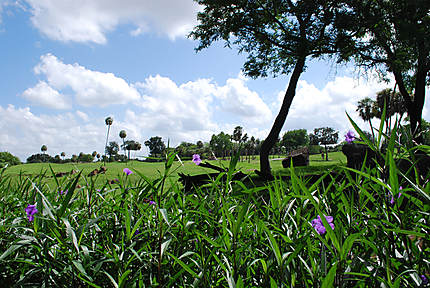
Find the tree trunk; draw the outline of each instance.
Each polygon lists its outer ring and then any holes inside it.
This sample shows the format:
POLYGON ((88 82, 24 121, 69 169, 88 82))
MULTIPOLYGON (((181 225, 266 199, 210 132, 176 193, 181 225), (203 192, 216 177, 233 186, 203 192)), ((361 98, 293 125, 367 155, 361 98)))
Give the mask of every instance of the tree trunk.
POLYGON ((269 133, 267 137, 262 144, 260 152, 260 172, 260 176, 267 179, 272 179, 273 177, 271 171, 269 159, 269 155, 270 151, 273 147, 277 140, 280 132, 284 124, 290 108, 293 99, 295 95, 296 91, 297 84, 304 67, 306 58, 307 57, 303 56, 298 59, 296 63, 292 74, 279 112, 269 133))
POLYGON ((394 76, 399 88, 399 90, 405 101, 410 122, 411 131, 413 138, 418 144, 422 144, 423 142, 421 122, 422 116, 422 112, 424 105, 425 98, 426 76, 428 72, 428 68, 426 62, 426 55, 424 52, 420 52, 418 59, 418 65, 415 76, 416 76, 415 85, 415 92, 413 96, 409 94, 405 86, 402 75, 399 71, 393 71, 394 76))
POLYGON ((325 146, 326 161, 328 161, 328 153, 327 146, 325 143, 324 148, 325 146))

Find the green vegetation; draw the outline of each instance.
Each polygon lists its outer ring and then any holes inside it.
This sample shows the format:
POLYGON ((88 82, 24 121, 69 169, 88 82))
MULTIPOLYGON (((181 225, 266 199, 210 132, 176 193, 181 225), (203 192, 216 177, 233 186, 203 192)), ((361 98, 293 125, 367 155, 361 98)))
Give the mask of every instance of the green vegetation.
MULTIPOLYGON (((51 170, 42 175, 21 176, 12 181, 13 167, 2 170, 0 176, 0 252, 0 281, 4 286, 107 287, 363 287, 378 287, 382 283, 387 287, 419 287, 429 277, 430 227, 428 213, 430 206, 430 185, 427 178, 413 171, 405 172, 397 168, 398 154, 406 156, 413 152, 396 143, 396 128, 390 139, 385 153, 377 152, 385 160, 372 169, 365 167, 360 171, 341 166, 311 166, 305 169, 327 168, 326 172, 312 179, 301 177, 299 169, 289 168, 288 180, 278 177, 273 181, 253 185, 253 179, 232 181, 232 172, 238 168, 245 169, 257 163, 237 162, 238 155, 229 162, 221 162, 230 168, 229 173, 223 173, 210 184, 186 193, 175 179, 176 169, 184 169, 190 173, 201 173, 204 169, 188 161, 183 167, 177 162, 175 153, 169 153, 165 163, 108 163, 108 169, 117 171, 118 182, 96 184, 91 177, 85 177, 83 172, 63 179, 53 178, 53 184, 46 184, 47 177, 54 175, 51 170), (133 174, 128 175, 121 170, 129 167, 133 174), (82 177, 86 179, 85 185, 77 186, 82 177)), ((330 154, 331 164, 336 164, 340 157, 339 152, 330 154)), ((42 164, 23 165, 36 173, 42 164)), ((75 167, 70 164, 52 165, 53 170, 62 167, 75 167)), ((313 158, 312 164, 328 163, 313 158)), ((371 148, 379 147, 379 143, 369 143, 371 148)), ((100 163, 80 165, 92 165, 97 168, 100 163)), ((362 131, 357 132, 367 141, 362 131)))
MULTIPOLYGON (((87 176, 90 172, 103 166, 103 162, 87 163, 69 163, 64 164, 50 163, 35 163, 18 165, 10 168, 5 171, 5 175, 8 175, 14 181, 21 177, 34 177, 38 175, 47 174, 43 181, 50 185, 55 183, 54 177, 52 177, 52 171, 56 174, 62 172, 70 172, 74 170, 78 172, 82 171, 82 179, 78 180, 80 185, 84 185, 90 180, 87 176)), ((128 168, 138 172, 153 180, 157 179, 164 171, 164 163, 160 162, 148 162, 130 161, 125 163, 117 162, 110 162, 106 163, 106 173, 93 176, 96 186, 120 177, 123 173, 123 168, 128 168)), ((319 154, 310 156, 310 167, 300 167, 297 169, 303 173, 314 173, 321 170, 325 171, 325 168, 320 169, 319 167, 328 165, 333 166, 341 165, 346 163, 346 159, 342 152, 333 152, 329 154, 329 161, 322 161, 319 154)), ((178 173, 183 173, 193 175, 203 173, 208 173, 215 172, 211 169, 201 168, 197 166, 189 160, 183 160, 183 167, 179 161, 174 161, 172 168, 175 171, 169 175, 170 180, 178 180, 178 173)), ((258 168, 259 159, 256 156, 254 160, 238 162, 237 168, 245 173, 249 173, 258 168)), ((283 169, 279 156, 272 160, 272 166, 276 175, 284 175, 289 174, 288 169, 283 169)), ((223 167, 229 167, 229 160, 204 160, 212 164, 223 167)), ((128 178, 133 184, 141 178, 134 174, 128 178)), ((71 177, 66 175, 64 178, 71 177)))

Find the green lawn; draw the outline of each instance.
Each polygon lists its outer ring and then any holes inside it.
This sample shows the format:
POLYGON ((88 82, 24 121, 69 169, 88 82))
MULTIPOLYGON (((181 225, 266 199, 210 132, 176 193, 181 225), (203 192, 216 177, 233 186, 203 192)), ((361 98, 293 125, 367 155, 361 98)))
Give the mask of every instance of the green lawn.
MULTIPOLYGON (((79 183, 84 185, 86 181, 90 182, 90 177, 87 176, 92 170, 100 168, 104 164, 101 162, 93 163, 75 163, 57 164, 35 163, 18 165, 7 168, 6 174, 16 179, 20 174, 24 177, 34 177, 46 171, 46 176, 50 176, 47 181, 48 185, 54 183, 50 166, 55 173, 64 172, 69 172, 72 170, 81 171, 83 176, 79 183)), ((151 179, 157 179, 164 171, 164 163, 153 163, 134 161, 124 163, 115 162, 113 163, 106 163, 107 173, 93 177, 96 181, 96 185, 103 185, 108 180, 112 180, 123 175, 123 169, 127 168, 140 173, 151 179)), ((297 167, 298 174, 317 173, 323 170, 330 169, 334 166, 341 165, 346 163, 346 159, 342 152, 329 153, 329 161, 322 161, 320 155, 310 155, 310 167, 297 167)), ((179 173, 192 174, 190 175, 215 172, 211 169, 200 167, 189 161, 185 161, 182 166, 179 161, 175 161, 170 178, 176 181, 179 173)), ((237 164, 237 168, 243 172, 249 174, 254 170, 259 168, 259 158, 255 157, 254 159, 241 161, 237 164)), ((273 156, 276 158, 271 159, 271 166, 275 175, 289 175, 289 169, 283 169, 280 156, 273 156)), ((210 163, 218 166, 225 167, 229 167, 229 160, 211 160, 210 163)), ((136 173, 129 176, 132 182, 141 179, 136 173)))

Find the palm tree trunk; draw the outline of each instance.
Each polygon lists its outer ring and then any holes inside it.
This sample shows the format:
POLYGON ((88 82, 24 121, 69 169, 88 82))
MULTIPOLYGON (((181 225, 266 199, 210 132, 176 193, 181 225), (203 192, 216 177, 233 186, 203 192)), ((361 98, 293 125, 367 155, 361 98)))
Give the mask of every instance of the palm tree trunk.
POLYGON ((106 142, 105 147, 105 151, 104 155, 105 153, 104 162, 104 166, 106 166, 106 150, 108 143, 108 138, 110 129, 110 125, 108 125, 108 128, 106 142))
POLYGON ((306 58, 305 56, 301 56, 297 61, 294 68, 293 72, 289 81, 288 87, 286 92, 279 112, 269 133, 267 137, 264 141, 261 147, 260 156, 260 170, 258 174, 262 177, 266 179, 273 179, 273 175, 271 173, 271 169, 269 159, 269 155, 270 151, 276 142, 279 136, 279 134, 284 124, 294 97, 296 93, 297 84, 304 67, 306 58))

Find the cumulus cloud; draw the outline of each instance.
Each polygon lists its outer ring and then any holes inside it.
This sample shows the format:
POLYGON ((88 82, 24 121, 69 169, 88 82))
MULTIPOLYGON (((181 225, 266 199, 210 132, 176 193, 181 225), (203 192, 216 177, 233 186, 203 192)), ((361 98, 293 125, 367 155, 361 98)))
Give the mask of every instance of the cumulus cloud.
POLYGON ((187 141, 208 140, 213 133, 217 133, 221 130, 215 118, 220 118, 219 113, 224 117, 222 125, 229 119, 233 122, 239 121, 230 125, 240 125, 261 124, 261 121, 267 121, 271 116, 270 110, 257 93, 246 87, 244 79, 238 78, 228 79, 224 85, 220 85, 208 79, 201 79, 178 85, 170 79, 159 75, 148 78, 144 81, 136 84, 143 97, 139 105, 143 110, 139 111, 127 110, 127 121, 138 124, 142 130, 158 132, 161 136, 169 137, 174 142, 187 141))
POLYGON ((228 79, 226 85, 218 88, 216 92, 217 97, 221 99, 222 103, 220 107, 223 111, 227 111, 241 117, 246 123, 268 123, 272 118, 272 114, 269 108, 255 91, 251 91, 245 84, 244 78, 239 75, 240 78, 228 79))
POLYGON ((24 91, 22 95, 25 99, 29 100, 32 104, 46 107, 56 109, 67 109, 71 107, 70 102, 67 97, 61 94, 56 90, 51 87, 44 81, 40 81, 35 87, 29 88, 24 91))
POLYGON ((157 132, 162 136, 169 137, 178 141, 182 141, 180 138, 184 136, 183 141, 188 141, 191 139, 196 139, 209 131, 216 129, 217 125, 213 122, 211 104, 213 100, 213 93, 217 87, 207 79, 203 79, 178 85, 170 79, 156 75, 158 76, 148 78, 143 82, 137 83, 136 85, 142 93, 142 99, 139 104, 142 110, 136 112, 129 110, 126 114, 126 118, 128 122, 135 123, 142 129, 157 132))
MULTIPOLYGON (((44 87, 45 90, 62 89, 71 88, 73 92, 77 103, 83 106, 96 106, 105 107, 109 105, 120 104, 125 104, 130 102, 139 100, 140 96, 138 92, 133 86, 128 84, 124 79, 117 77, 113 74, 90 70, 78 64, 65 64, 52 54, 41 55, 41 61, 34 69, 35 73, 46 77, 48 84, 53 88, 49 89, 46 84, 44 87)), ((36 89, 36 87, 30 89, 36 89)))
POLYGON ((25 0, 31 8, 31 20, 34 26, 42 33, 52 39, 61 41, 90 42, 101 44, 106 43, 106 34, 122 24, 130 24, 135 27, 131 34, 136 35, 147 32, 168 36, 172 39, 186 35, 196 23, 196 13, 200 8, 193 0, 125 0, 121 1, 113 0, 93 0, 89 1, 83 0, 25 0))
MULTIPOLYGON (((334 81, 329 81, 321 90, 304 80, 299 81, 295 96, 286 121, 285 128, 287 130, 304 128, 310 131, 315 128, 329 126, 341 131, 342 132, 348 130, 351 126, 346 116, 346 112, 366 130, 367 126, 358 116, 356 111, 357 102, 366 97, 374 98, 377 92, 387 87, 387 84, 374 81, 357 80, 350 77, 345 76, 343 77, 336 77, 334 81)), ((278 95, 278 99, 275 106, 279 109, 282 100, 285 92, 281 91, 278 95)))
POLYGON ((11 104, 4 108, 0 105, 0 135, 2 142, 0 145, 0 151, 8 151, 19 157, 24 162, 30 155, 40 153, 40 146, 47 145, 49 155, 55 155, 65 151, 69 158, 71 154, 79 154, 80 152, 89 153, 96 149, 103 150, 105 133, 103 120, 101 118, 98 125, 94 125, 90 123, 84 124, 72 113, 64 113, 57 115, 46 115, 48 114, 37 115, 32 112, 29 107, 21 108, 17 108, 11 104))

